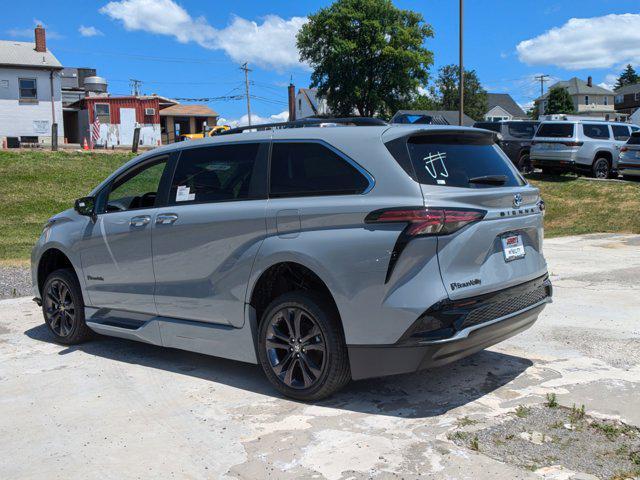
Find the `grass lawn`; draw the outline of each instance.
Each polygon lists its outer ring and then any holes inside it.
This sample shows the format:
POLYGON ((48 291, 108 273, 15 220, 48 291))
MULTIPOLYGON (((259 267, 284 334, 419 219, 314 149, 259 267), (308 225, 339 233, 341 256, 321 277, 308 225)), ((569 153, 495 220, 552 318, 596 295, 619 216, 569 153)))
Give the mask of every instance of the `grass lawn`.
MULTIPOLYGON (((0 264, 20 264, 28 261, 31 248, 40 233, 45 220, 55 213, 71 207, 75 199, 86 194, 116 168, 131 158, 134 154, 128 153, 60 152, 36 151, 12 152, 0 151, 0 264)), ((640 183, 592 181, 571 176, 546 176, 534 174, 529 176, 530 182, 540 188, 547 207, 545 223, 547 237, 600 232, 615 232, 640 233, 640 183)))
POLYGON ((87 194, 114 170, 132 157, 132 153, 54 152, 46 151, 0 151, 0 262, 6 264, 22 263, 29 259, 31 249, 42 230, 44 223, 51 215, 71 207, 75 199, 87 194))
POLYGON ((640 234, 640 182, 616 182, 600 181, 565 175, 560 176, 554 175, 531 174, 526 178, 540 190, 547 207, 545 219, 545 237, 552 237, 593 233, 631 233, 640 234))

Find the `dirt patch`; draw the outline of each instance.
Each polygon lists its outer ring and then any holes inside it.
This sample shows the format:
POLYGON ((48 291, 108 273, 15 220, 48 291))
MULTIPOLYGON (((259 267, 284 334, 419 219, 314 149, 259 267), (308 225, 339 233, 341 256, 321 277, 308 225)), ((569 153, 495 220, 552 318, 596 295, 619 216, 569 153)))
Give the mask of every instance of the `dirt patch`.
POLYGON ((614 420, 603 420, 587 415, 582 407, 570 408, 559 406, 553 401, 543 406, 526 407, 520 406, 506 417, 502 423, 484 428, 465 422, 458 422, 457 429, 449 433, 448 438, 458 444, 504 462, 532 471, 544 472, 554 467, 592 475, 601 479, 616 479, 637 478, 640 474, 640 429, 614 420))

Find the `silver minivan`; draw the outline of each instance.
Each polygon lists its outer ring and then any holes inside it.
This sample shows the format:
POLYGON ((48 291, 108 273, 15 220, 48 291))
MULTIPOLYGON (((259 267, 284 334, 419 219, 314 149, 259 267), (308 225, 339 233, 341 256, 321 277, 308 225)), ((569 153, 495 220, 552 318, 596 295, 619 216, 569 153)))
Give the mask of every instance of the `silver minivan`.
POLYGON ((322 128, 307 121, 259 127, 259 131, 232 130, 220 136, 171 145, 146 152, 122 166, 73 207, 49 219, 32 253, 32 275, 35 295, 52 336, 63 345, 87 341, 92 332, 259 364, 270 382, 283 394, 301 400, 317 400, 333 393, 351 380, 410 372, 451 362, 488 347, 530 327, 553 295, 542 250, 544 206, 538 189, 527 183, 496 144, 494 132, 469 128, 430 126, 390 126, 382 122, 356 120, 349 126, 322 128))
POLYGON ((588 174, 597 178, 608 178, 616 174, 617 162, 619 151, 629 138, 632 132, 640 130, 639 126, 621 123, 598 121, 582 120, 578 121, 545 121, 541 123, 534 137, 531 148, 531 160, 534 166, 541 169, 546 173, 578 172, 588 174))

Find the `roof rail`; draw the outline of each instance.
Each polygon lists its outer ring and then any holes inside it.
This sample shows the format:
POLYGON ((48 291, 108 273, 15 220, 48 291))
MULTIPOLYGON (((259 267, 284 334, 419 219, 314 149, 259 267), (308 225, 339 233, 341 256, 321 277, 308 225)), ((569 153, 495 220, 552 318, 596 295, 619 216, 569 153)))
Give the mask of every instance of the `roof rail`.
POLYGON ((384 126, 389 124, 380 119, 369 117, 349 117, 339 118, 309 117, 304 119, 288 122, 284 122, 264 124, 250 125, 235 128, 219 133, 219 135, 226 135, 240 133, 249 130, 259 130, 257 131, 278 129, 299 128, 316 126, 321 126, 325 124, 351 125, 354 126, 384 126))

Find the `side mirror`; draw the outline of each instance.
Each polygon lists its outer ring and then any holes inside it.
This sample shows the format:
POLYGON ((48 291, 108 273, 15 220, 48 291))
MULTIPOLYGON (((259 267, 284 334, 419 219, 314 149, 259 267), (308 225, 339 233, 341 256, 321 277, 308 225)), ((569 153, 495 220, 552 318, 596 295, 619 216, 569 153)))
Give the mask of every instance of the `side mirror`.
POLYGON ((93 217, 95 214, 95 197, 87 196, 88 197, 83 197, 76 200, 74 205, 74 209, 81 215, 93 217))

